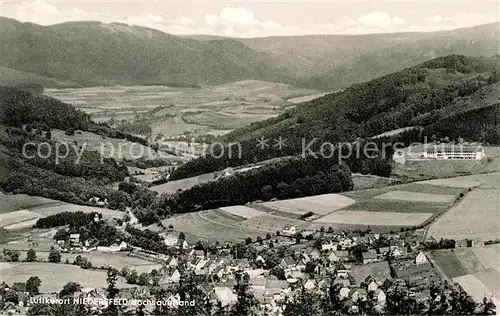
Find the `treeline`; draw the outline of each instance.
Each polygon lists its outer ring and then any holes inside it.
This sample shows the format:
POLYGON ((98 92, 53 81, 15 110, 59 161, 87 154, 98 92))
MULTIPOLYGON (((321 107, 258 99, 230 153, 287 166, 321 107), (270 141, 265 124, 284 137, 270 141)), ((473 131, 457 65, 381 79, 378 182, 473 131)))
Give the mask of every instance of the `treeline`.
POLYGON ((42 125, 52 129, 71 130, 82 130, 113 138, 124 139, 141 144, 145 146, 150 146, 146 139, 128 134, 124 132, 115 130, 105 123, 95 123, 91 121, 90 116, 82 111, 76 109, 71 105, 60 101, 56 99, 41 95, 42 96, 35 95, 25 90, 4 86, 0 86, 0 123, 10 126, 20 127, 25 124, 29 124, 42 125))
POLYGON ((316 159, 319 164, 326 162, 329 164, 336 164, 340 161, 345 162, 352 172, 389 177, 392 171, 389 159, 392 152, 385 150, 385 154, 382 142, 376 142, 377 148, 366 146, 367 141, 359 138, 357 142, 342 144, 336 144, 329 142, 325 142, 319 138, 314 139, 312 138, 304 142, 300 138, 296 141, 290 140, 285 147, 280 150, 272 146, 262 149, 255 147, 255 140, 249 141, 245 141, 241 143, 241 154, 239 156, 235 145, 230 145, 224 148, 215 147, 213 152, 206 155, 189 161, 175 169, 171 173, 169 179, 176 180, 216 171, 222 170, 228 167, 235 167, 265 161, 277 157, 296 156, 296 159, 303 160, 302 157, 307 156, 308 158, 304 160, 304 165, 310 164, 306 160, 316 159))
POLYGON ((116 130, 129 134, 137 134, 150 136, 152 134, 152 130, 150 126, 145 122, 137 121, 139 122, 134 122, 132 123, 128 122, 124 123, 120 123, 116 125, 116 130))
POLYGON ((3 191, 18 194, 25 194, 44 197, 81 205, 91 205, 89 200, 94 197, 102 199, 106 198, 111 194, 112 190, 106 187, 102 181, 94 179, 87 179, 63 176, 28 164, 17 158, 6 155, 0 154, 1 158, 0 165, 5 172, 4 176, 0 181, 0 187, 3 191))
POLYGON ((258 200, 268 200, 275 197, 288 198, 352 190, 353 184, 350 170, 346 164, 336 164, 333 159, 318 159, 310 156, 304 159, 297 157, 284 158, 255 169, 240 173, 214 181, 197 185, 187 190, 176 193, 164 199, 162 208, 170 210, 176 213, 181 213, 204 209, 220 207, 227 205, 241 204, 258 200))
POLYGON ((140 230, 130 226, 126 226, 126 232, 130 234, 130 238, 127 240, 130 245, 142 248, 142 249, 152 251, 158 253, 169 254, 173 251, 168 248, 164 242, 162 237, 158 233, 148 230, 140 230))
POLYGON ((50 216, 38 219, 34 227, 37 228, 51 228, 55 227, 68 225, 72 228, 78 228, 90 225, 94 221, 95 217, 102 218, 102 215, 96 212, 89 213, 77 212, 64 212, 56 214, 50 216))
POLYGON ((49 128, 65 129, 71 128, 83 130, 87 130, 91 123, 89 116, 83 112, 75 109, 72 105, 67 104, 55 99, 43 96, 35 96, 29 92, 9 87, 0 86, 0 122, 10 126, 19 126, 36 122, 46 124, 49 128))
POLYGON ((496 104, 491 106, 469 111, 448 117, 425 127, 424 131, 426 135, 435 135, 439 138, 448 137, 451 139, 457 139, 466 136, 470 140, 479 140, 483 142, 497 145, 500 144, 500 104, 496 104))
POLYGON ((80 212, 64 212, 39 219, 34 226, 36 228, 50 228, 70 225, 67 229, 61 229, 54 235, 54 239, 59 240, 67 240, 70 238, 70 234, 80 234, 80 241, 90 240, 92 239, 97 241, 100 246, 109 246, 118 240, 122 240, 124 238, 113 225, 111 225, 102 220, 102 214, 95 212, 89 213, 85 213, 78 211, 80 212), (96 216, 99 220, 95 220, 96 216))

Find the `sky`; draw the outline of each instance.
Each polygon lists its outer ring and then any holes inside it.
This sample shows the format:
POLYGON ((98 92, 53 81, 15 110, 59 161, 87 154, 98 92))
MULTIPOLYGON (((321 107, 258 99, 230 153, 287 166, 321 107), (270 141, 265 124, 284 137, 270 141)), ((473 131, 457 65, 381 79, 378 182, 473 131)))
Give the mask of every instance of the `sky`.
POLYGON ((100 21, 106 23, 117 22, 154 28, 170 34, 180 35, 201 34, 235 37, 252 37, 321 34, 356 34, 429 31, 446 30, 483 24, 499 21, 500 9, 498 0, 439 1, 421 0, 388 0, 384 1, 354 0, 256 0, 243 2, 207 0, 108 0, 0 0, 0 15, 26 22, 48 25, 70 21, 100 21))

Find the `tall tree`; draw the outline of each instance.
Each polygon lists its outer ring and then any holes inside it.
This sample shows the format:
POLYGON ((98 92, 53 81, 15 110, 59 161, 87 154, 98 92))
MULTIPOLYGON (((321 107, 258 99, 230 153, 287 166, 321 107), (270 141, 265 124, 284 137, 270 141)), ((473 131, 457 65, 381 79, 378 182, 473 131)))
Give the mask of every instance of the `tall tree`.
POLYGON ((26 288, 29 293, 31 296, 39 294, 39 288, 42 282, 41 281, 37 276, 33 276, 28 279, 26 283, 26 288))
POLYGON ((116 287, 117 277, 118 272, 114 269, 112 268, 108 268, 107 273, 107 283, 108 285, 106 290, 107 292, 107 297, 110 302, 106 310, 106 315, 115 316, 119 315, 119 306, 115 304, 114 304, 113 300, 116 298, 119 293, 119 289, 116 287))
POLYGON ((36 251, 33 249, 29 249, 27 253, 27 257, 26 261, 31 262, 35 261, 37 260, 36 251))
POLYGON ((238 271, 235 276, 236 282, 234 289, 237 295, 237 300, 236 304, 232 307, 232 313, 235 315, 252 315, 257 305, 257 302, 253 295, 249 291, 249 282, 248 284, 249 279, 248 274, 244 274, 240 271, 238 271))

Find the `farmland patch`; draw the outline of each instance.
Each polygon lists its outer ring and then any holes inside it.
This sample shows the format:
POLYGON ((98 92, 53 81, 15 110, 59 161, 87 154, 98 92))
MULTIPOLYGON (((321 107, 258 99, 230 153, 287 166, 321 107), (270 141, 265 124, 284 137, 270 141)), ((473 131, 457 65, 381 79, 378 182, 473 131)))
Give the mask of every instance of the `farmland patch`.
POLYGON ((263 203, 264 206, 282 212, 302 215, 308 212, 311 212, 322 215, 341 209, 354 203, 355 200, 339 194, 325 194, 314 196, 285 200, 263 203))
POLYGON ((444 238, 459 240, 466 238, 480 238, 484 240, 496 239, 500 234, 500 227, 498 224, 500 221, 500 214, 499 210, 500 200, 500 189, 475 189, 469 193, 461 202, 435 221, 430 227, 427 234, 437 239, 444 238))
POLYGON ((246 219, 264 215, 267 214, 264 212, 259 210, 244 206, 236 205, 238 206, 221 207, 220 210, 246 219))
POLYGON ((0 226, 5 227, 3 226, 7 226, 25 221, 35 219, 41 216, 37 213, 27 210, 18 210, 20 211, 15 211, 7 213, 4 213, 0 214, 0 226))
POLYGON ((389 226, 416 226, 426 221, 429 217, 433 215, 432 213, 415 213, 393 212, 380 212, 358 211, 353 210, 351 211, 346 211, 342 210, 329 214, 314 221, 318 223, 326 223, 355 224, 389 226))
MULTIPOLYGON (((71 265, 50 263, 17 263, 5 269, 1 269, 0 280, 9 284, 16 282, 26 282, 31 276, 38 276, 42 282, 40 288, 40 293, 48 293, 59 292, 66 283, 70 281, 77 282, 83 287, 89 287, 104 288, 107 286, 106 277, 106 271, 80 269, 80 267, 71 265)), ((130 287, 120 277, 117 283, 117 287, 130 287)))
POLYGON ((397 200, 415 202, 443 203, 447 203, 451 202, 455 199, 455 195, 450 195, 436 194, 415 192, 401 191, 392 191, 373 197, 376 199, 393 200, 397 200))

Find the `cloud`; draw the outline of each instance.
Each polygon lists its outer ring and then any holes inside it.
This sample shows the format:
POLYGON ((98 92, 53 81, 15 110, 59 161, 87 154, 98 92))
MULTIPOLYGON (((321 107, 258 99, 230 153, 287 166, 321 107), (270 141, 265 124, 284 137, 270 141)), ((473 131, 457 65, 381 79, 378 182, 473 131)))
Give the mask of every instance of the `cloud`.
POLYGON ((376 11, 378 12, 372 12, 358 18, 358 22, 363 26, 369 28, 378 28, 382 29, 387 28, 394 25, 401 25, 405 23, 405 22, 402 18, 398 16, 392 17, 386 12, 382 12, 376 11))
POLYGON ((237 36, 257 36, 270 35, 270 31, 279 31, 282 27, 281 23, 271 20, 267 20, 263 21, 256 18, 252 12, 242 7, 237 7, 233 8, 229 7, 225 7, 217 14, 209 14, 205 15, 205 23, 208 28, 212 30, 213 33, 223 33, 224 35, 231 34, 237 36))
POLYGON ((70 21, 93 20, 104 20, 105 18, 103 14, 91 12, 85 12, 79 9, 75 8, 71 10, 63 11, 59 10, 56 6, 43 0, 35 0, 33 1, 25 1, 20 3, 9 12, 5 12, 7 16, 25 22, 27 21, 44 25, 48 25, 53 24, 70 21))
POLYGON ((428 18, 428 19, 433 22, 440 22, 445 20, 445 18, 444 18, 440 15, 434 15, 428 18))

